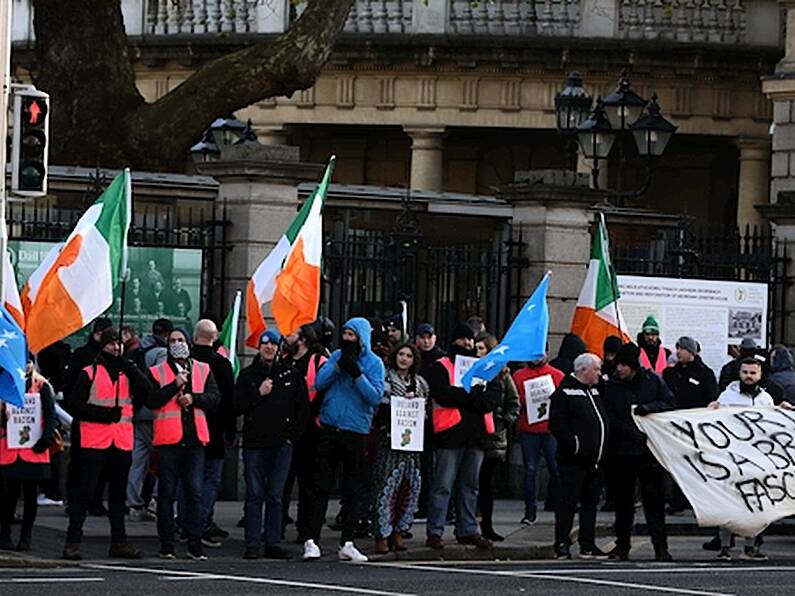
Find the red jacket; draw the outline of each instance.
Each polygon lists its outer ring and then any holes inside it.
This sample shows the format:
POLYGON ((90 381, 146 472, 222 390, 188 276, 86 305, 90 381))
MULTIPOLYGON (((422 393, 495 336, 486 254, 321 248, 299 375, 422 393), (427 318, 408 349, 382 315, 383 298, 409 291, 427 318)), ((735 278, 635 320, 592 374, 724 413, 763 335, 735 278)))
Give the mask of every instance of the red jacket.
POLYGON ((532 433, 540 434, 549 432, 548 419, 531 425, 528 423, 527 416, 525 396, 524 381, 546 375, 551 375, 555 387, 559 386, 565 376, 564 373, 548 364, 545 364, 539 367, 526 367, 519 370, 513 374, 513 379, 519 393, 520 407, 520 414, 518 420, 518 428, 519 432, 532 433))

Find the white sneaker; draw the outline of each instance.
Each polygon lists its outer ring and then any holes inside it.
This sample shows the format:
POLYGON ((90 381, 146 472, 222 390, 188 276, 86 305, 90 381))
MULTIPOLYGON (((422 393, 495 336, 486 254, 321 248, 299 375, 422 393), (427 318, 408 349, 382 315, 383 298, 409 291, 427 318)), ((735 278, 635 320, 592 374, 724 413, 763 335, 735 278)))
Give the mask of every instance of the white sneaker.
POLYGON ((63 506, 63 501, 59 500, 52 500, 48 498, 43 494, 39 494, 37 498, 37 506, 63 506))
POLYGON ((338 557, 341 561, 364 562, 368 562, 368 557, 360 552, 355 546, 353 542, 348 541, 338 549, 338 557))
POLYGON ((319 559, 321 556, 321 551, 318 545, 315 544, 314 540, 310 539, 305 541, 304 546, 303 560, 308 560, 319 559))

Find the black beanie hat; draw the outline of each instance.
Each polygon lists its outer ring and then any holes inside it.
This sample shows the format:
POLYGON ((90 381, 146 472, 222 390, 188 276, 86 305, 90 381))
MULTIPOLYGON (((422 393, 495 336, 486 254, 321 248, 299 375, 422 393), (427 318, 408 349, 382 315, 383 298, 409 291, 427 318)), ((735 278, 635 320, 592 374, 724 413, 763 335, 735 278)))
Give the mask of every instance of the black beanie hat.
POLYGON ((613 335, 606 337, 603 343, 603 353, 609 353, 613 354, 617 353, 622 344, 622 341, 620 337, 613 335))
POLYGON ((118 330, 112 327, 108 327, 101 332, 99 342, 100 346, 103 347, 109 343, 116 341, 120 341, 118 330))
POLYGON ((617 364, 623 364, 630 367, 636 371, 640 368, 639 356, 640 358, 640 351, 637 345, 631 342, 622 345, 617 352, 614 361, 617 364))
POLYGON ((452 341, 460 339, 474 339, 474 334, 470 326, 465 323, 458 323, 453 331, 452 336, 452 341))

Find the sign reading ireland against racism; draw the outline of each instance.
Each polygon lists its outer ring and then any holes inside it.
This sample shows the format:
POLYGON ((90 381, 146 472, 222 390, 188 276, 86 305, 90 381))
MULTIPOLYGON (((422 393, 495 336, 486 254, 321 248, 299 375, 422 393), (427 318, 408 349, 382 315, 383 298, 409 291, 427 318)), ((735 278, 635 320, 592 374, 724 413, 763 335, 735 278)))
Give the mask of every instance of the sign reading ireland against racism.
POLYGON ((738 345, 744 337, 753 338, 758 345, 766 345, 768 305, 768 289, 765 283, 735 282, 693 279, 665 278, 619 275, 620 307, 628 328, 627 332, 633 339, 640 330, 643 322, 648 315, 655 315, 660 325, 660 335, 663 345, 673 350, 677 339, 682 336, 691 336, 701 344, 701 358, 716 374, 729 359, 727 351, 729 345, 738 345))
POLYGON ((42 411, 41 402, 38 394, 26 394, 23 408, 18 408, 9 404, 5 404, 8 419, 7 426, 8 447, 12 449, 31 448, 42 436, 42 411))
POLYGON ((528 423, 532 424, 548 420, 549 416, 550 402, 550 398, 556 389, 551 375, 547 374, 542 376, 524 381, 524 389, 527 419, 528 423))
POLYGON ((424 443, 424 427, 426 400, 422 398, 406 398, 393 396, 390 401, 391 417, 391 446, 392 450, 422 452, 424 443))
POLYGON ((725 526, 740 536, 754 536, 778 519, 795 514, 795 412, 776 408, 748 407, 722 407, 716 410, 702 408, 661 413, 634 418, 638 426, 648 437, 648 444, 653 454, 675 479, 692 505, 700 527, 725 526))

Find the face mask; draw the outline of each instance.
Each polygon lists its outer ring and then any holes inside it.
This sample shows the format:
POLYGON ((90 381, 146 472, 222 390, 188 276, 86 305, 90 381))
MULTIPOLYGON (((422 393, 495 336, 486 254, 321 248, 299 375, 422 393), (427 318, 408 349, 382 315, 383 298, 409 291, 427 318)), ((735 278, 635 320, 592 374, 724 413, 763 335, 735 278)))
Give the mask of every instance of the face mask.
POLYGON ((340 347, 342 352, 349 353, 353 355, 358 355, 361 348, 359 342, 355 340, 340 340, 340 347))
POLYGON ((185 359, 189 357, 190 353, 189 347, 186 343, 178 342, 179 343, 174 343, 169 346, 169 352, 172 358, 177 359, 185 359))

